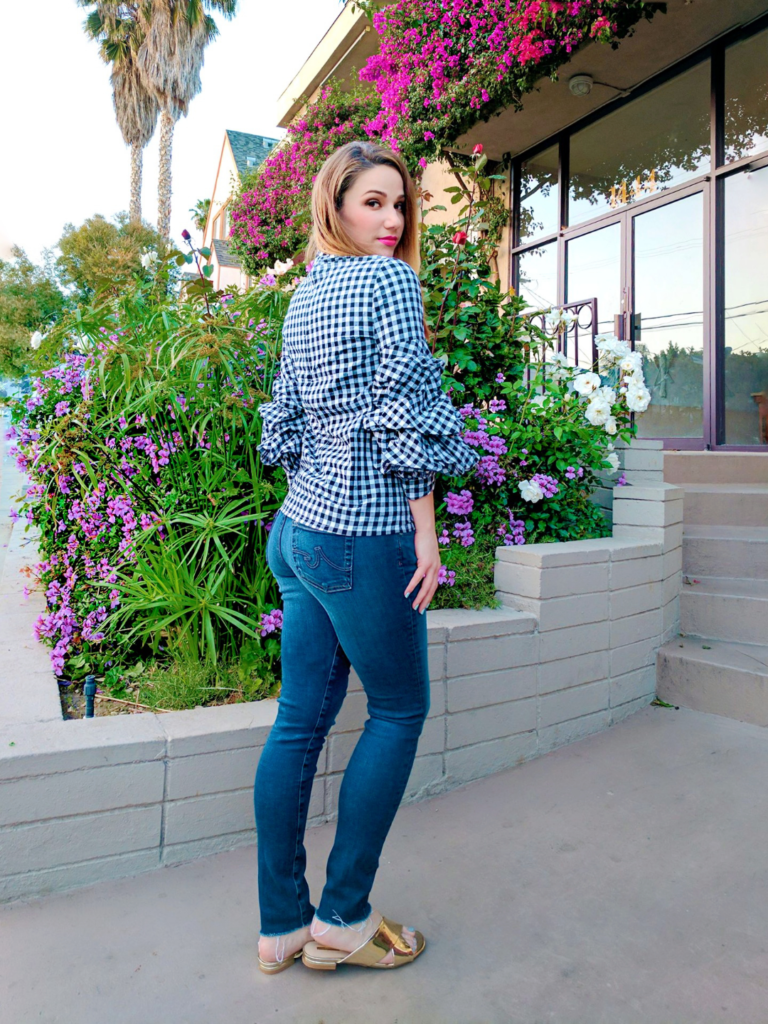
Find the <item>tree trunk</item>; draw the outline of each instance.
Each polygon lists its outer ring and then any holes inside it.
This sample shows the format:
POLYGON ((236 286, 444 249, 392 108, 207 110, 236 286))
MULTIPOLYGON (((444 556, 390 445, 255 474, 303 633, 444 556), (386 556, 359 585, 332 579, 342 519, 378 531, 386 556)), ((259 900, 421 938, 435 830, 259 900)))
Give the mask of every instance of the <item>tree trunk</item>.
POLYGON ((159 161, 158 200, 158 220, 157 229, 161 236, 167 240, 170 234, 172 183, 172 143, 175 120, 164 110, 161 115, 159 161))
POLYGON ((143 148, 139 143, 134 143, 131 148, 130 196, 130 222, 140 223, 141 219, 141 195, 142 179, 143 157, 143 148))

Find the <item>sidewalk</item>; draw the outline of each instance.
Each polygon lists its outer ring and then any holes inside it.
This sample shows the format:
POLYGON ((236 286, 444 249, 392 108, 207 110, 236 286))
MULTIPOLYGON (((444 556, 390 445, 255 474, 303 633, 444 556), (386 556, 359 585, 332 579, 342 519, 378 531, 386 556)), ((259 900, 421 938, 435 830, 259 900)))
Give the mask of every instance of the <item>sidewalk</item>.
MULTIPOLYGON (((353 968, 320 974, 298 965, 275 977, 263 976, 256 968, 258 921, 254 845, 185 865, 1 909, 0 1021, 10 1024, 268 1024, 610 1024, 764 1024, 768 1018, 768 786, 768 735, 762 728, 703 713, 649 707, 604 732, 427 802, 401 808, 385 848, 373 901, 389 916, 422 929, 429 944, 420 960, 394 974, 353 968)), ((310 884, 317 900, 333 827, 309 829, 310 884)))

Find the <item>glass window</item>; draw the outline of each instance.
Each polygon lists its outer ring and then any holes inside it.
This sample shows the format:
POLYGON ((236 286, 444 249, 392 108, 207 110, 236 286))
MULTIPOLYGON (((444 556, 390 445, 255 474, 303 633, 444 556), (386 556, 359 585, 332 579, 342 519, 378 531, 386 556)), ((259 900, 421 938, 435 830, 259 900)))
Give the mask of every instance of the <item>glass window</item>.
MULTIPOLYGON (((567 243, 567 302, 577 302, 597 298, 598 333, 612 333, 614 329, 614 317, 621 312, 621 225, 613 224, 607 227, 582 235, 567 243)), ((579 353, 579 364, 583 366, 582 353, 579 353)))
POLYGON ((710 170, 710 61, 705 61, 573 135, 570 146, 569 224, 577 224, 614 209, 620 208, 710 170))
POLYGON ((522 163, 520 170, 520 242, 557 232, 559 226, 558 153, 558 146, 556 145, 522 163))
POLYGON ((768 28, 747 39, 733 45, 726 50, 725 67, 725 161, 730 162, 768 148, 768 77, 765 70, 768 65, 768 28))
POLYGON ((768 250, 768 167, 758 171, 741 173, 726 178, 725 189, 725 389, 726 443, 740 445, 768 445, 768 286, 766 282, 766 254, 768 250))
POLYGON ((637 419, 640 437, 703 437, 704 267, 704 214, 703 193, 698 193, 638 215, 634 219, 633 249, 634 265, 634 348, 642 354, 644 373, 652 398, 651 406, 637 419))
POLYGON ((518 266, 518 292, 534 309, 548 309, 557 304, 557 242, 552 242, 520 254, 516 257, 518 266))

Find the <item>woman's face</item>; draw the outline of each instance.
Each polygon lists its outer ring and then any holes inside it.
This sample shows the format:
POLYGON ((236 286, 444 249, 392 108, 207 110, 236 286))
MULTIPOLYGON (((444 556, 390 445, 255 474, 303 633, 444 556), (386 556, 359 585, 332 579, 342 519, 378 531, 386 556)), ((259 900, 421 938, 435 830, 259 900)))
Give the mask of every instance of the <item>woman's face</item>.
POLYGON ((370 255, 385 255, 392 256, 402 236, 405 222, 405 197, 402 178, 399 171, 389 166, 376 166, 360 173, 344 195, 340 216, 351 239, 370 255))

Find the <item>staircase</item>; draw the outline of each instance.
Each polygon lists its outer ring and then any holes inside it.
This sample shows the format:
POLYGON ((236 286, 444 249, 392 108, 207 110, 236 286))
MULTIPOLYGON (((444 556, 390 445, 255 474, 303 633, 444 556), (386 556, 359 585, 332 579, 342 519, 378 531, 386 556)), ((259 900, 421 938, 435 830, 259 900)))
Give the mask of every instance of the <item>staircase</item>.
POLYGON ((681 598, 681 635, 660 648, 657 659, 657 692, 661 698, 675 704, 768 727, 768 453, 668 452, 665 456, 665 481, 684 488, 683 583, 681 598))

